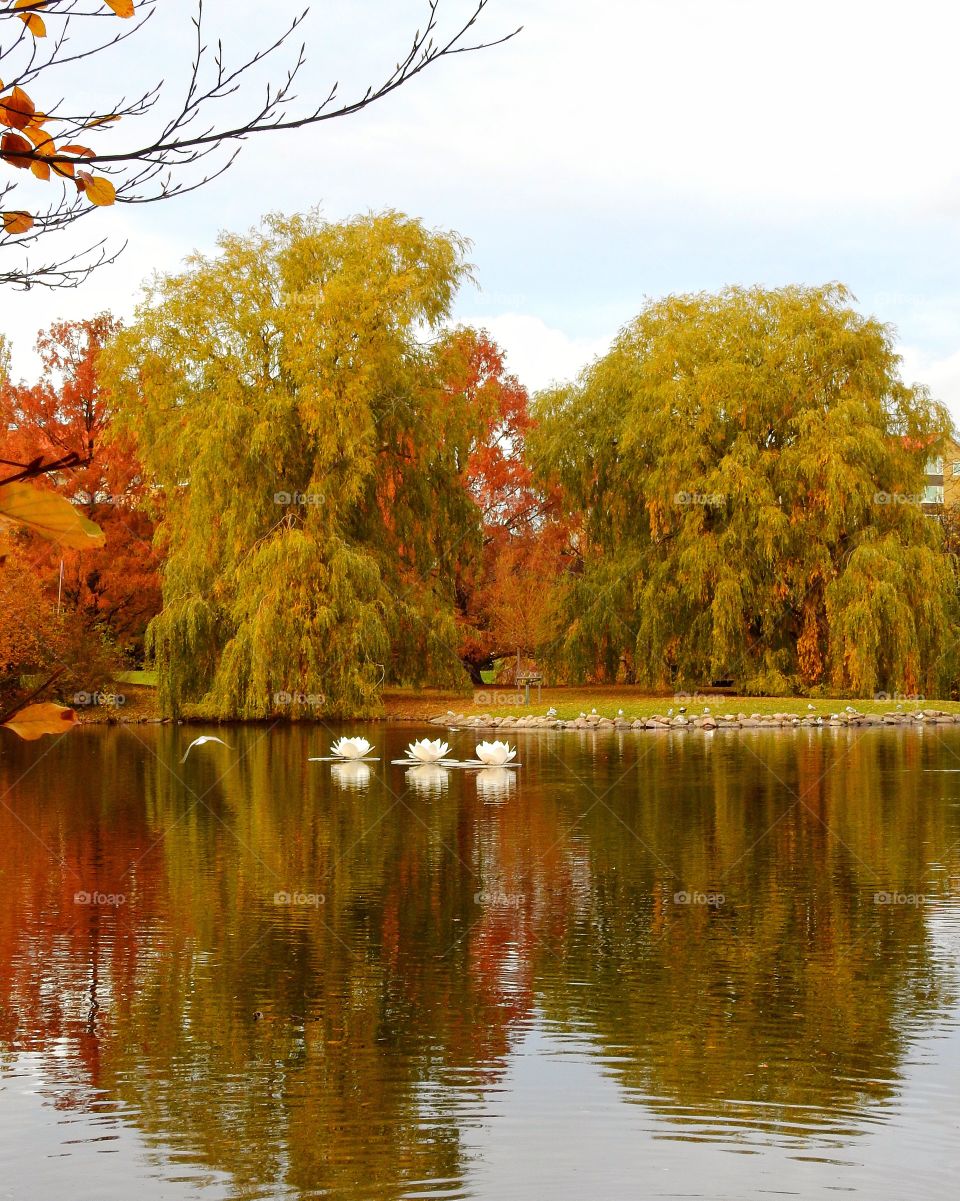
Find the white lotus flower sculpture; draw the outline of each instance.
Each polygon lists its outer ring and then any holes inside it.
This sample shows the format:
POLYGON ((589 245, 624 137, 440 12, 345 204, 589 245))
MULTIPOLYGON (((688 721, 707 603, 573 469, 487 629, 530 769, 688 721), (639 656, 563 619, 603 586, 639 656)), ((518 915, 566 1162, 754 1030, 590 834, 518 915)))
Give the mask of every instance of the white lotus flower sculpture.
POLYGON ((331 754, 340 758, 352 760, 359 760, 368 755, 373 748, 366 738, 357 737, 353 738, 341 738, 331 746, 331 754))
POLYGON ((502 767, 515 758, 517 752, 505 742, 497 740, 492 742, 484 741, 476 746, 476 755, 478 760, 486 766, 495 767, 502 767))
POLYGON ((407 752, 410 759, 422 763, 440 763, 450 752, 449 744, 438 739, 434 740, 422 739, 408 745, 407 752))
POLYGON ((329 756, 319 757, 312 757, 307 761, 314 762, 333 762, 338 763, 367 761, 377 758, 370 753, 375 749, 364 737, 342 737, 331 745, 329 756))

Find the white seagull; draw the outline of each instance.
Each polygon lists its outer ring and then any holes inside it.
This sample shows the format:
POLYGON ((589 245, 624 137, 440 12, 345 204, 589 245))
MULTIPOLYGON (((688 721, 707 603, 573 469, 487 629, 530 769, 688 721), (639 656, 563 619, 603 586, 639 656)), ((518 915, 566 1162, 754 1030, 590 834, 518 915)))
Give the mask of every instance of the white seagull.
POLYGON ((218 737, 205 735, 198 737, 189 744, 180 762, 185 762, 187 757, 192 749, 196 746, 200 746, 212 742, 221 744, 229 749, 234 749, 218 737))

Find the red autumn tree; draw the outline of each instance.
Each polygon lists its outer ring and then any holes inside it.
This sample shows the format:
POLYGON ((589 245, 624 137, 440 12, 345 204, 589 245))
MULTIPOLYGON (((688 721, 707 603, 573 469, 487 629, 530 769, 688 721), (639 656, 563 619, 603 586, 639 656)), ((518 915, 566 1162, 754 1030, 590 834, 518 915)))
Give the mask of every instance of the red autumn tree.
POLYGON ((106 438, 111 418, 109 402, 99 383, 96 360, 104 344, 120 326, 108 313, 87 320, 57 323, 38 335, 37 349, 42 365, 41 377, 34 385, 3 383, 0 404, 6 431, 0 431, 0 459, 26 463, 41 455, 47 460, 62 460, 75 455, 76 465, 44 477, 45 484, 67 497, 104 531, 107 544, 100 550, 78 552, 35 540, 29 551, 33 567, 49 594, 58 596, 61 607, 76 614, 90 633, 105 637, 123 650, 137 652, 147 621, 159 609, 158 558, 152 544, 153 526, 143 507, 147 491, 133 444, 128 440, 106 438), (63 564, 62 588, 60 582, 61 559, 63 564))
POLYGON ((568 531, 559 521, 553 499, 536 488, 524 454, 526 438, 532 426, 527 389, 505 367, 503 353, 485 332, 462 327, 451 334, 443 351, 444 377, 451 394, 466 396, 468 402, 484 415, 485 435, 475 443, 466 466, 467 488, 481 513, 483 542, 482 554, 461 568, 457 582, 457 601, 461 624, 460 658, 474 684, 483 684, 481 672, 519 651, 522 657, 534 656, 544 639, 544 625, 552 594, 552 584, 562 569, 568 531))

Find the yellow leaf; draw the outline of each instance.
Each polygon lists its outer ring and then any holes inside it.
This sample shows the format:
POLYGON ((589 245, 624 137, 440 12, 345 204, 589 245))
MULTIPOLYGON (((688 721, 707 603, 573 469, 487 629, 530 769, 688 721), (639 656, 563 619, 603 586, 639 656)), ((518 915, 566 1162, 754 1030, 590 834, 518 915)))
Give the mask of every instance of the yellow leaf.
POLYGON ((108 123, 115 122, 120 120, 120 116, 116 114, 108 114, 93 119, 83 126, 83 128, 92 128, 108 124, 108 123))
POLYGON ((53 735, 65 733, 78 724, 77 714, 73 709, 51 702, 44 702, 26 706, 13 715, 3 726, 25 740, 35 740, 45 735, 53 735))
POLYGON ((28 14, 20 14, 20 18, 35 38, 42 38, 46 36, 46 32, 45 25, 41 17, 35 13, 28 14))
POLYGON ((52 491, 42 491, 22 481, 0 485, 0 525, 5 521, 20 525, 55 543, 78 549, 90 549, 103 546, 105 539, 103 532, 64 497, 52 491))
POLYGON ((34 221, 31 215, 25 212, 19 211, 3 212, 3 223, 5 231, 9 234, 16 234, 25 232, 33 226, 34 221))
POLYGON ((118 16, 124 18, 131 18, 134 14, 134 5, 133 0, 104 0, 107 4, 114 12, 118 16))
POLYGON ((98 176, 93 176, 86 182, 85 193, 93 205, 108 206, 114 204, 116 193, 115 188, 111 181, 104 177, 98 176))

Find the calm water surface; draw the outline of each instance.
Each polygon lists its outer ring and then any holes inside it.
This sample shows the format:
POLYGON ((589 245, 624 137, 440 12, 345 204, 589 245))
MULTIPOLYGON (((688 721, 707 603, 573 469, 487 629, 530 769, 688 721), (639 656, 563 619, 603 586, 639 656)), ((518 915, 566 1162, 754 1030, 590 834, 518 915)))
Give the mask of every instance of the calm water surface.
MULTIPOLYGON (((85 728, 54 743, 0 742, 0 1197, 43 1201, 466 1198, 531 1201, 851 1196, 866 1201, 954 1198, 960 1152, 960 730, 748 731, 713 735, 517 734, 523 766, 516 772, 417 772, 389 764, 415 729, 374 725, 363 730, 385 758, 365 769, 306 762, 331 741, 318 727, 219 729, 233 749, 208 744, 178 763, 197 727, 85 728)), ((471 755, 475 740, 466 731, 450 736, 458 756, 471 755)))

